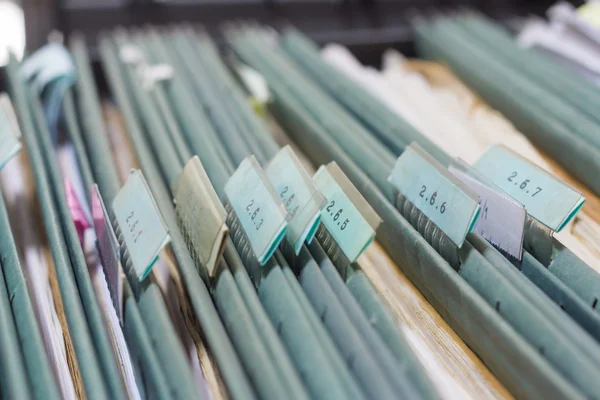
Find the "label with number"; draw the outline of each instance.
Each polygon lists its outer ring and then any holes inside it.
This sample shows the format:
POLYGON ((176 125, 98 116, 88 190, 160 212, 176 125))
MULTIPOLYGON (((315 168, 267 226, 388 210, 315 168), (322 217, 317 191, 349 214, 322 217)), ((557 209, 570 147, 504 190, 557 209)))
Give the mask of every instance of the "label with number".
POLYGON ((260 265, 264 265, 273 254, 284 237, 288 225, 286 209, 254 156, 250 156, 243 161, 228 181, 225 187, 225 192, 238 219, 248 238, 260 265))
POLYGON ((293 151, 290 146, 284 146, 272 160, 266 169, 267 175, 275 190, 280 197, 291 218, 289 222, 286 236, 290 243, 294 245, 295 253, 298 254, 304 241, 310 244, 320 223, 320 212, 325 204, 325 199, 293 151))
POLYGON ((92 214, 97 240, 99 254, 107 281, 107 284, 111 298, 119 319, 122 320, 123 290, 123 275, 121 271, 120 252, 119 245, 102 198, 95 183, 92 187, 92 214))
POLYGON ((554 231, 558 232, 566 225, 583 206, 585 199, 581 193, 555 176, 547 172, 503 146, 495 145, 489 148, 474 165, 483 175, 501 189, 524 205, 529 214, 554 231))
POLYGON ((499 189, 493 188, 493 184, 488 182, 484 183, 468 173, 451 165, 448 170, 452 173, 479 196, 480 215, 473 229, 477 233, 487 240, 493 245, 519 260, 522 258, 524 227, 527 213, 524 207, 508 196, 501 193, 499 189))
POLYGON ((214 278, 219 257, 223 253, 225 241, 229 232, 226 222, 226 213, 198 157, 194 156, 185 166, 173 188, 173 192, 179 224, 185 234, 186 241, 195 256, 196 261, 206 267, 210 276, 214 278))
POLYGON ((473 227, 479 214, 480 209, 477 195, 455 177, 417 144, 413 142, 402 154, 397 161, 388 180, 411 202, 448 236, 457 246, 462 246, 467 234, 473 227))
POLYGON ((17 120, 11 101, 6 93, 2 93, 0 96, 0 169, 2 169, 9 160, 21 150, 22 146, 19 139, 21 135, 20 129, 17 120))
POLYGON ((140 170, 132 170, 125 184, 118 193, 113 202, 112 206, 114 214, 126 247, 129 252, 134 269, 140 281, 144 279, 150 272, 164 246, 170 242, 170 238, 167 227, 154 200, 150 190, 140 170))
POLYGON ((331 162, 326 166, 321 166, 313 178, 317 186, 326 199, 326 204, 321 213, 321 220, 349 261, 354 262, 375 238, 376 230, 381 222, 380 218, 335 162, 331 162))

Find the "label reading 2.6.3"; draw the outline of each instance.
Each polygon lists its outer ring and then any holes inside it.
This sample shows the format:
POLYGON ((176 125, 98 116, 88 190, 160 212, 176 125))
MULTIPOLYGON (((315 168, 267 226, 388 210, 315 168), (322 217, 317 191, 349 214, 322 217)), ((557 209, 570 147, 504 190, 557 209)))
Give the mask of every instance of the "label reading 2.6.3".
POLYGON ((247 213, 251 220, 256 231, 260 229, 264 222, 264 218, 260 218, 260 211, 261 211, 259 206, 255 205, 255 200, 251 199, 246 208, 247 213))

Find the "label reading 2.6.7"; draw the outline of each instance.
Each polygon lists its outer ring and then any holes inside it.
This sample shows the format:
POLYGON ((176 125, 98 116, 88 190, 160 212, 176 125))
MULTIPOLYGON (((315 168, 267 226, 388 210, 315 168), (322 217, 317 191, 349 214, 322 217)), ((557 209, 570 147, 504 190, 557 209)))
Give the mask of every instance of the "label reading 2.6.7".
POLYGON ((507 178, 508 182, 514 183, 514 186, 518 186, 521 191, 526 195, 530 194, 530 190, 532 192, 531 197, 534 197, 541 192, 542 192, 542 188, 538 186, 534 186, 530 184, 531 180, 529 179, 525 179, 521 182, 519 182, 521 178, 517 171, 513 171, 507 178))
POLYGON ((499 145, 494 145, 487 150, 473 166, 497 186, 525 206, 527 213, 555 231, 560 231, 571 219, 584 204, 585 198, 576 190, 555 176, 547 172, 503 146, 499 145))

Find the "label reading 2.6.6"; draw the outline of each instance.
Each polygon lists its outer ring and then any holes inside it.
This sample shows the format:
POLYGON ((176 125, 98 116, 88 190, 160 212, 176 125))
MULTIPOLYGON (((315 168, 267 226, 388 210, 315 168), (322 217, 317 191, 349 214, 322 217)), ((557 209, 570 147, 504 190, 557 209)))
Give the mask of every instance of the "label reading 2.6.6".
POLYGON ((460 247, 464 241, 467 234, 472 229, 479 214, 478 197, 468 188, 415 143, 412 143, 402 154, 397 161, 388 180, 404 196, 448 236, 454 243, 460 247))

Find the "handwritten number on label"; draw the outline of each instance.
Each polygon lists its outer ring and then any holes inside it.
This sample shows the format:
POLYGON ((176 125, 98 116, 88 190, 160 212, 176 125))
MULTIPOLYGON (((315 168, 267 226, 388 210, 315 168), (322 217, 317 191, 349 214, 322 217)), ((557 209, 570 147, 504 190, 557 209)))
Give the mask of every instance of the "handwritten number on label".
POLYGON ((254 225, 256 230, 259 230, 262 225, 264 221, 263 219, 257 220, 257 216, 258 217, 261 210, 260 206, 253 210, 252 208, 255 203, 255 199, 251 199, 246 208, 246 210, 251 219, 251 221, 258 221, 254 223, 254 225))
MULTIPOLYGON (((134 220, 133 223, 130 223, 131 219, 134 218, 135 212, 133 211, 127 216, 126 221, 127 225, 128 224, 129 231, 131 234, 135 234, 135 230, 139 223, 139 220, 137 219, 134 220)), ((143 231, 144 230, 140 230, 134 238, 134 243, 138 243, 137 242, 141 235, 143 231)))
POLYGON ((337 221, 338 220, 340 215, 343 211, 343 209, 342 209, 338 210, 338 211, 333 218, 334 221, 337 221))
POLYGON ((335 205, 335 201, 332 200, 328 206, 327 208, 327 212, 331 212, 331 208, 335 205))
MULTIPOLYGON (((528 184, 531 182, 530 179, 526 179, 519 184, 517 181, 514 181, 513 178, 516 178, 518 174, 517 171, 513 171, 509 177, 508 178, 508 182, 513 182, 515 186, 519 185, 519 189, 523 190, 527 194, 530 192, 527 188, 528 184)), ((542 187, 536 187, 536 191, 531 195, 532 198, 542 191, 542 187)))
POLYGON ((340 229, 343 231, 347 226, 348 222, 349 224, 349 219, 345 219, 345 220, 342 224, 340 229))
POLYGON ((341 231, 345 230, 348 225, 350 221, 347 217, 341 224, 338 221, 342 215, 344 210, 341 208, 336 211, 331 209, 335 206, 335 200, 331 200, 326 208, 327 212, 334 222, 337 222, 337 226, 339 226, 341 231))
POLYGON ((289 207, 294 199, 295 198, 295 194, 292 194, 289 199, 288 199, 286 203, 286 207, 289 207))
MULTIPOLYGON (((430 197, 425 198, 427 187, 424 185, 422 185, 422 189, 419 193, 420 197, 425 199, 429 204, 430 206, 434 206, 435 204, 438 193, 437 191, 433 193, 430 197)), ((438 208, 436 205, 436 210, 439 210, 441 214, 444 214, 446 210, 446 206, 447 202, 443 202, 438 208)))

